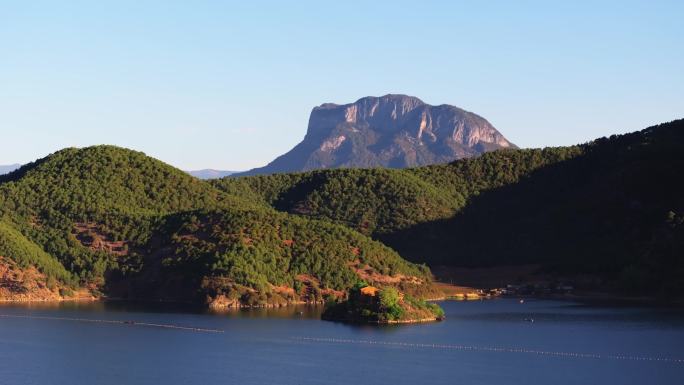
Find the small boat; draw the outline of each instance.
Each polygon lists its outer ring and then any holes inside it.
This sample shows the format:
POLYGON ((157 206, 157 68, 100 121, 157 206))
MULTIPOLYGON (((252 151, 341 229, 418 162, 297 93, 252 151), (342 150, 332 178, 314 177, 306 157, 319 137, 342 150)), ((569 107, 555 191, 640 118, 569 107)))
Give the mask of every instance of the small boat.
POLYGON ((534 321, 534 319, 532 318, 524 318, 524 321, 527 322, 533 323, 534 321))
POLYGON ((524 299, 520 299, 519 302, 521 304, 525 303, 524 302, 524 299))

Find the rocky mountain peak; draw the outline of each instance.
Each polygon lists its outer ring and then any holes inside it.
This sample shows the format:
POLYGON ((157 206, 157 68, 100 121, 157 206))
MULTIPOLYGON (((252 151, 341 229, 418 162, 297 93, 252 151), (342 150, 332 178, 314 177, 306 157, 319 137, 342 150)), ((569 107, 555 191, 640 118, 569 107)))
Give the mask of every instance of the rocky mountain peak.
POLYGON ((502 148, 515 147, 485 119, 473 113, 445 104, 434 106, 425 103, 417 97, 398 94, 389 94, 378 97, 364 97, 353 103, 345 104, 326 103, 314 108, 311 113, 307 132, 303 141, 289 152, 278 158, 265 167, 236 175, 247 175, 302 171, 323 168, 350 167, 388 167, 399 168, 446 162, 502 148))

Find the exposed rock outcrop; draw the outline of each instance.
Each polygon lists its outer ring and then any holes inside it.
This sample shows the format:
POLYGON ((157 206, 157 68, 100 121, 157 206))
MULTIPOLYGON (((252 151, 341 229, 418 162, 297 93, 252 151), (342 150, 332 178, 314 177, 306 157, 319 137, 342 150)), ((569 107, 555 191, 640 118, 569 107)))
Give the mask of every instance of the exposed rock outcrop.
POLYGON ((384 167, 401 168, 448 162, 498 149, 515 147, 485 119, 475 114, 450 105, 432 106, 415 97, 391 94, 380 97, 366 97, 350 104, 340 105, 328 103, 314 108, 310 116, 308 130, 304 140, 289 152, 279 157, 266 166, 235 175, 251 175, 302 171, 325 168, 352 167, 384 167))
POLYGON ((19 302, 42 301, 81 300, 90 300, 95 299, 89 291, 85 289, 73 290, 64 286, 63 284, 55 280, 51 280, 34 267, 22 268, 9 258, 0 255, 0 302, 19 302))

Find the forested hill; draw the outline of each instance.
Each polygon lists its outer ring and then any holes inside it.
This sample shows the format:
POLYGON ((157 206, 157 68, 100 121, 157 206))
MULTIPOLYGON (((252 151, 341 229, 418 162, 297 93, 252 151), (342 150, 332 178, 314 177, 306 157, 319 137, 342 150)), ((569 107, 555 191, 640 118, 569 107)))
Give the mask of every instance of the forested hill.
POLYGON ((570 147, 524 150, 503 150, 484 154, 479 157, 460 160, 447 165, 436 165, 404 170, 388 169, 348 169, 320 170, 296 174, 283 174, 214 180, 211 184, 228 193, 248 197, 269 204, 279 210, 321 219, 329 219, 349 226, 364 233, 379 236, 410 228, 417 224, 451 217, 466 205, 469 199, 484 191, 516 182, 539 168, 575 157, 583 152, 579 146, 570 147))
MULTIPOLYGON (((0 178, 0 269, 37 269, 41 275, 36 285, 68 295, 69 290, 86 287, 95 293, 118 297, 198 301, 208 301, 217 306, 272 304, 322 299, 323 295, 340 293, 362 280, 376 280, 412 291, 427 293, 430 289, 430 270, 405 262, 393 250, 346 227, 278 212, 251 197, 227 193, 142 153, 111 146, 97 146, 81 149, 65 149, 21 168, 0 178)), ((16 291, 31 289, 19 286, 16 291)))
POLYGON ((316 218, 326 218, 371 235, 397 250, 407 259, 432 265, 483 266, 539 263, 560 274, 591 274, 597 277, 596 285, 621 289, 673 292, 673 287, 682 288, 684 250, 682 246, 682 223, 684 216, 684 188, 681 172, 684 161, 684 121, 679 120, 629 134, 598 139, 584 145, 536 150, 503 150, 447 164, 402 170, 330 170, 233 179, 227 178, 212 183, 226 192, 255 196, 279 210, 316 218))
MULTIPOLYGON (((533 150, 506 149, 446 164, 408 169, 344 169, 203 181, 141 153, 109 145, 59 151, 0 178, 0 278, 12 282, 10 296, 35 291, 47 297, 68 297, 74 288, 112 297, 199 301, 219 307, 318 301, 327 295, 338 295, 362 280, 377 286, 393 286, 412 294, 433 295, 429 269, 401 258, 433 266, 489 266, 539 264, 547 273, 572 278, 589 288, 637 293, 676 295, 684 290, 684 189, 681 171, 684 166, 684 121, 680 120, 629 134, 598 139, 583 145, 533 150), (30 287, 16 280, 18 276, 32 277, 30 287)), ((8 288, 1 287, 0 297, 5 296, 8 288)))
POLYGON ((396 246, 404 256, 420 259, 419 255, 429 255, 430 264, 491 265, 526 263, 541 263, 552 271, 568 274, 590 274, 601 279, 588 283, 604 289, 611 287, 635 293, 655 293, 680 297, 684 284, 684 181, 681 176, 684 165, 684 121, 680 120, 630 134, 599 139, 581 147, 582 154, 569 160, 540 168, 518 182, 488 190, 470 199, 469 203, 451 219, 418 225, 404 232, 397 232, 385 241, 396 246), (403 241, 409 235, 413 242, 403 241))

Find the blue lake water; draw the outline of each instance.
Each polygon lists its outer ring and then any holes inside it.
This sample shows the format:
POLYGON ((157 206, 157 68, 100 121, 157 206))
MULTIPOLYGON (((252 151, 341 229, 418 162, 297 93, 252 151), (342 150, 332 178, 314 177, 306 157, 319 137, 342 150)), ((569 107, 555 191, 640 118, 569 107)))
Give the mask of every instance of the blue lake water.
POLYGON ((320 321, 318 308, 297 308, 245 311, 218 314, 169 307, 116 303, 0 306, 0 384, 374 384, 684 384, 684 314, 680 311, 652 308, 589 306, 561 301, 497 299, 486 301, 441 303, 447 314, 447 320, 439 323, 385 327, 356 326, 320 321), (179 326, 210 330, 203 331, 150 326, 141 323, 179 326), (86 320, 131 321, 135 324, 92 322, 86 320))

